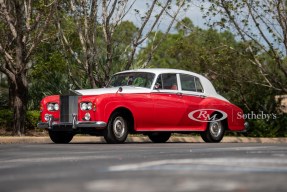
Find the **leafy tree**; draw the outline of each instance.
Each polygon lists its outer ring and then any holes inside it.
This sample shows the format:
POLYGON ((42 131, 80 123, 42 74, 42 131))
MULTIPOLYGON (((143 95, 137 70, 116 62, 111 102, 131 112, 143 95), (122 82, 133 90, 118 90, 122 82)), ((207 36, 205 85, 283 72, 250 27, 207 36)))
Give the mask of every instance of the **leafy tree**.
POLYGON ((49 39, 49 42, 43 43, 39 46, 33 58, 33 62, 35 62, 28 75, 29 79, 29 106, 28 104, 29 109, 39 109, 39 105, 42 98, 48 95, 59 94, 66 94, 65 91, 69 90, 69 85, 70 83, 68 73, 68 67, 66 61, 66 59, 63 54, 60 50, 61 46, 57 44, 57 38, 49 39))
POLYGON ((24 125, 27 107, 28 97, 28 88, 27 73, 33 63, 31 61, 31 57, 41 41, 44 37, 44 32, 49 24, 56 6, 58 1, 54 0, 50 2, 45 0, 46 4, 42 1, 35 1, 25 0, 21 1, 15 0, 2 0, 0 3, 0 48, 0 72, 4 73, 7 76, 10 90, 10 98, 14 112, 14 130, 14 134, 19 136, 24 134, 24 125))
MULTIPOLYGON (((134 64, 134 59, 139 46, 143 44, 147 38, 158 26, 164 15, 168 15, 168 17, 172 17, 170 25, 166 31, 168 33, 179 12, 186 4, 186 0, 180 0, 175 3, 170 0, 163 1, 155 0, 146 2, 147 8, 143 13, 141 11, 134 8, 135 0, 115 0, 109 1, 105 0, 101 1, 85 1, 71 0, 62 6, 60 11, 58 11, 58 19, 57 23, 63 44, 64 50, 69 57, 74 57, 76 62, 84 72, 89 81, 90 87, 100 87, 105 85, 109 78, 112 72, 118 69, 130 69, 134 64), (74 21, 76 40, 80 46, 73 46, 74 39, 68 37, 67 29, 64 24, 66 20, 74 21), (139 18, 139 22, 136 27, 132 26, 130 22, 124 22, 125 15, 134 11, 135 17, 139 18), (116 33, 120 31, 122 26, 130 27, 131 31, 126 31, 126 38, 119 38, 116 33), (171 9, 171 5, 176 6, 176 11, 172 14, 167 11, 171 9), (64 17, 61 15, 66 12, 69 13, 64 17)), ((76 81, 73 83, 80 89, 80 84, 76 81)))
POLYGON ((284 0, 269 1, 265 0, 240 0, 236 1, 226 0, 208 0, 210 6, 208 8, 202 7, 202 11, 206 14, 204 17, 208 18, 209 27, 226 29, 234 32, 247 46, 246 50, 240 50, 240 54, 252 56, 249 59, 249 64, 257 67, 256 71, 259 71, 263 81, 256 81, 256 84, 260 84, 265 87, 269 87, 276 90, 286 93, 287 91, 286 87, 287 81, 287 65, 284 61, 287 51, 287 7, 286 9, 287 2, 284 0), (269 62, 261 58, 262 53, 267 56, 273 61, 269 62))

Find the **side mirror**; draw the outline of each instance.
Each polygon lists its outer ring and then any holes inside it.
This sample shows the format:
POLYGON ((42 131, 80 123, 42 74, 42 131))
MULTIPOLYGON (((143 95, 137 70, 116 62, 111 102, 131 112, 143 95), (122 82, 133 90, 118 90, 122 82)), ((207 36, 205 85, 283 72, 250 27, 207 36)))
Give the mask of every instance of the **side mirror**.
POLYGON ((116 93, 124 91, 123 90, 123 88, 121 87, 119 87, 116 93))
POLYGON ((155 90, 160 89, 161 85, 160 83, 156 83, 154 87, 154 89, 157 89, 155 90))

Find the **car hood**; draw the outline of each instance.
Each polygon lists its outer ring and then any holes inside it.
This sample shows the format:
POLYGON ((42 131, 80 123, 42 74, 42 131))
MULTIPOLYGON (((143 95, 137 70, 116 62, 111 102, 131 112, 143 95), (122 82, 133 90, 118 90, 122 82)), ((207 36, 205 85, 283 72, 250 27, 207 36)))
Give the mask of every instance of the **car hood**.
MULTIPOLYGON (((91 89, 75 90, 74 92, 78 95, 99 95, 106 94, 117 93, 119 91, 119 87, 113 87, 111 88, 105 88, 91 89)), ((127 86, 122 86, 122 90, 121 93, 150 93, 150 89, 148 88, 137 87, 127 86)))

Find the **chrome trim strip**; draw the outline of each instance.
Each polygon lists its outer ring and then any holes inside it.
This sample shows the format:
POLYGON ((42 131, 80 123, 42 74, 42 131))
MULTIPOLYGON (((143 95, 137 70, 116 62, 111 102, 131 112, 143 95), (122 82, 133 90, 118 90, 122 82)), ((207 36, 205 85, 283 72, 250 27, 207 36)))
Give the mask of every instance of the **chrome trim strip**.
POLYGON ((103 128, 107 126, 107 124, 105 122, 101 121, 77 121, 76 123, 76 127, 90 127, 103 128))
POLYGON ((155 94, 174 94, 182 96, 192 96, 196 97, 207 98, 207 97, 206 95, 196 94, 188 93, 176 90, 171 91, 173 92, 163 92, 157 91, 159 92, 153 91, 150 93, 155 94))

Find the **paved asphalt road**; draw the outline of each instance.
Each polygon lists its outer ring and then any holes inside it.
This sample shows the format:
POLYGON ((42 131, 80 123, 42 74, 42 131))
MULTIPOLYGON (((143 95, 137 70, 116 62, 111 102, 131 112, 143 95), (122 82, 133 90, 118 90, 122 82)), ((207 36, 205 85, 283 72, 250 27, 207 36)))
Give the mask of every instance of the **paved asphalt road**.
POLYGON ((141 143, 130 143, 119 145, 113 145, 97 143, 78 143, 65 145, 49 144, 6 144, 0 145, 0 192, 10 191, 27 192, 74 192, 109 191, 141 192, 160 191, 164 192, 175 191, 287 191, 287 144, 234 143, 207 144, 203 143, 169 143, 163 144, 141 143))

